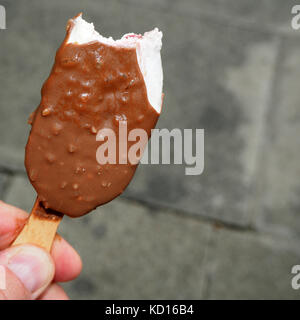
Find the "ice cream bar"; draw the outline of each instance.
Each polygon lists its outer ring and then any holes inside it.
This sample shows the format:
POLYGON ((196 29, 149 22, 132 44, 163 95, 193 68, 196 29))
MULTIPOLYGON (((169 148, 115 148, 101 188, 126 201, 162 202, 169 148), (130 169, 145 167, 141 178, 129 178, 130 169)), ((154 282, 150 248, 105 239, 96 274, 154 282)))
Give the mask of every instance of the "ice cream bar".
MULTIPOLYGON (((93 25, 83 20, 81 14, 68 21, 66 37, 57 52, 54 65, 48 78, 43 86, 40 104, 29 120, 32 126, 26 149, 25 165, 30 180, 38 195, 39 200, 45 207, 73 217, 81 216, 121 194, 133 177, 138 164, 120 163, 117 155, 117 163, 99 164, 95 156, 98 148, 97 133, 103 128, 109 128, 119 136, 119 121, 126 121, 128 131, 137 128, 145 130, 150 138, 151 130, 155 126, 162 108, 162 85, 163 79, 160 53, 162 33, 156 29, 143 35, 128 34, 116 41, 111 38, 105 38, 95 31, 93 25)), ((127 151, 133 142, 128 141, 127 151)))

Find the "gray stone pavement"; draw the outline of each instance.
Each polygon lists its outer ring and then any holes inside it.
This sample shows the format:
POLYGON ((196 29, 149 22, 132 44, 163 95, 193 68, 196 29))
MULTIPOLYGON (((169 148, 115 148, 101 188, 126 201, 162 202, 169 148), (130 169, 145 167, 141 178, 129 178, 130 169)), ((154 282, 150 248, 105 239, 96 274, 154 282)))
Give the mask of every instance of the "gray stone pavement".
POLYGON ((64 285, 71 297, 91 299, 128 298, 238 298, 300 298, 300 292, 291 290, 291 265, 300 264, 300 201, 298 195, 300 190, 299 133, 300 127, 300 98, 298 87, 300 72, 299 60, 300 44, 299 32, 292 30, 290 26, 292 1, 258 1, 151 0, 57 1, 2 1, 7 10, 7 30, 0 32, 0 197, 6 201, 29 211, 34 201, 34 192, 25 175, 23 162, 24 148, 29 130, 26 120, 29 114, 39 103, 41 85, 49 73, 56 50, 62 40, 67 19, 82 10, 87 20, 93 21, 100 32, 118 38, 125 32, 143 32, 157 25, 164 33, 162 57, 164 70, 164 110, 158 124, 158 128, 205 128, 205 170, 201 176, 184 176, 184 165, 141 165, 124 195, 83 218, 72 220, 65 217, 59 231, 78 249, 83 258, 84 268, 81 276, 74 282, 64 285))

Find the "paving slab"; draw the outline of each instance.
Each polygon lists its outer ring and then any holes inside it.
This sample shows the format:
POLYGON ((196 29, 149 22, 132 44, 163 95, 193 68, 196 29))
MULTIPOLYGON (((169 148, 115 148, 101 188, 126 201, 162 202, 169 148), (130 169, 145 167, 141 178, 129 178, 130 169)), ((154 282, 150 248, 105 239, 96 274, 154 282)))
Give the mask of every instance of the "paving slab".
POLYGON ((5 202, 6 202, 22 209, 28 212, 30 212, 33 206, 36 196, 35 190, 33 188, 30 183, 28 178, 24 175, 16 175, 10 179, 9 185, 7 188, 3 198, 5 202))
POLYGON ((300 67, 298 59, 298 55, 300 48, 299 42, 289 38, 284 40, 281 45, 280 62, 278 69, 278 77, 274 87, 274 92, 270 109, 267 116, 269 126, 265 133, 264 140, 264 151, 261 155, 256 175, 257 175, 255 188, 257 194, 251 208, 255 213, 253 222, 256 228, 261 230, 278 234, 291 239, 300 238, 300 201, 299 197, 300 187, 300 180, 299 182, 300 170, 299 154, 300 146, 299 135, 300 125, 300 100, 298 84, 300 76, 300 67))
MULTIPOLYGON (((184 166, 161 166, 140 168, 134 181, 129 188, 127 196, 160 205, 241 225, 248 225, 249 215, 246 211, 249 193, 248 191, 259 145, 259 133, 263 128, 264 111, 268 102, 269 93, 277 52, 278 38, 269 34, 226 26, 221 27, 217 23, 166 12, 149 11, 147 6, 135 6, 125 2, 105 0, 102 4, 106 9, 101 11, 101 5, 92 1, 86 1, 84 8, 88 20, 94 21, 101 32, 118 37, 125 31, 137 30, 143 32, 157 25, 165 32, 163 59, 165 75, 165 96, 164 111, 158 124, 160 128, 205 128, 205 170, 202 176, 184 176, 184 166)), ((64 27, 67 19, 83 9, 81 1, 63 2, 57 0, 41 4, 38 0, 33 0, 30 7, 23 1, 7 2, 8 29, 1 33, 1 41, 3 48, 0 55, 1 73, 1 90, 0 115, 1 121, 0 164, 24 170, 23 162, 25 145, 29 128, 24 122, 28 115, 39 103, 40 88, 51 67, 55 51, 64 36, 64 27)))
POLYGON ((206 268, 207 268, 205 278, 208 282, 205 298, 209 299, 300 299, 300 291, 292 289, 291 282, 294 275, 291 272, 293 266, 299 264, 300 258, 299 248, 300 242, 296 243, 292 243, 284 238, 279 238, 269 237, 258 233, 230 231, 225 229, 216 229, 211 238, 210 248, 207 255, 206 268))
POLYGON ((188 40, 171 53, 166 60, 165 73, 166 92, 164 110, 158 124, 158 128, 203 128, 205 132, 205 167, 202 176, 184 176, 184 166, 140 166, 133 182, 125 194, 146 201, 204 216, 243 226, 247 225, 251 214, 247 205, 251 196, 251 186, 261 145, 261 138, 265 125, 265 115, 269 102, 278 50, 278 38, 252 32, 242 31, 230 27, 221 29, 217 26, 200 23, 201 41, 192 41, 188 40))
MULTIPOLYGON (((119 198, 81 218, 75 219, 64 217, 59 229, 60 234, 64 237, 77 249, 83 260, 83 270, 79 278, 64 286, 71 298, 76 299, 202 299, 205 282, 203 276, 206 250, 211 229, 209 225, 179 215, 175 215, 165 211, 152 210, 134 202, 119 198)), ((34 194, 25 176, 17 176, 13 180, 5 198, 7 202, 28 211, 30 210, 34 199, 34 194)))
POLYGON ((9 176, 8 175, 4 173, 0 173, 0 199, 3 199, 4 195, 5 189, 9 180, 9 176))
POLYGON ((71 242, 81 254, 84 264, 83 271, 80 277, 73 282, 64 286, 74 299, 191 299, 201 299, 204 286, 203 272, 208 238, 211 228, 206 225, 193 220, 159 211, 154 212, 140 205, 122 199, 118 199, 98 209, 87 217, 74 220, 66 219, 60 228, 61 234, 71 242))
MULTIPOLYGON (((72 282, 63 285, 72 299, 221 299, 299 299, 299 292, 291 288, 291 267, 299 263, 300 255, 298 250, 300 243, 277 234, 267 235, 255 232, 227 229, 187 217, 183 214, 162 210, 151 209, 129 200, 119 198, 82 218, 74 219, 65 217, 60 226, 59 232, 78 250, 83 260, 83 271, 79 278, 72 282)), ((34 195, 29 190, 26 177, 19 176, 14 178, 5 200, 24 209, 30 210, 34 195)))
POLYGON ((130 0, 125 0, 128 4, 139 5, 143 5, 154 11, 159 11, 175 13, 181 16, 184 15, 203 20, 210 19, 220 24, 227 24, 258 30, 267 30, 273 33, 291 34, 299 36, 291 27, 291 20, 293 16, 291 10, 293 6, 299 4, 294 0, 263 0, 254 0, 250 1, 246 0, 214 0, 210 1, 202 0, 189 0, 185 1, 177 0, 152 0, 148 1, 130 0))

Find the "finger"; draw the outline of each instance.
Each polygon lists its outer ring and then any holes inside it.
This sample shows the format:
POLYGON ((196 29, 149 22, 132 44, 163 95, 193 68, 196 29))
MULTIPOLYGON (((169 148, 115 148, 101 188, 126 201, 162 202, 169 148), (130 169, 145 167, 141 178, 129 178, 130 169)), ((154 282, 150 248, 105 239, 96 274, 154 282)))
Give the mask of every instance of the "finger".
POLYGON ((2 297, 9 299, 25 299, 29 297, 33 299, 37 298, 49 285, 52 281, 54 276, 54 263, 52 257, 44 250, 36 246, 30 245, 19 245, 7 249, 0 252, 0 265, 5 268, 5 277, 6 279, 8 274, 8 279, 6 286, 2 292, 2 297), (19 285, 21 281, 23 286, 19 285))
MULTIPOLYGON (((56 270, 55 277, 55 281, 62 282, 69 281, 77 277, 81 271, 82 267, 81 259, 78 254, 67 241, 60 237, 61 236, 56 236, 52 247, 51 254, 54 260, 56 270)), ((24 211, 15 207, 0 201, 0 250, 9 246, 13 242, 17 235, 21 230, 25 223, 29 215, 24 211)))
POLYGON ((69 298, 65 292, 62 288, 62 287, 55 283, 54 283, 50 285, 46 290, 39 298, 39 300, 69 300, 69 298))
POLYGON ((0 200, 0 250, 9 246, 10 243, 12 242, 23 227, 28 217, 28 214, 22 210, 7 204, 0 200))
POLYGON ((2 284, 1 288, 4 286, 4 288, 5 289, 0 289, 0 300, 26 300, 30 299, 31 295, 25 287, 21 281, 11 270, 4 266, 0 266, 3 267, 4 281, 2 278, 1 282, 2 284))
POLYGON ((68 244, 69 243, 57 234, 52 247, 51 254, 54 260, 55 264, 55 271, 56 269, 54 280, 56 282, 64 282, 72 280, 77 277, 80 273, 82 268, 82 262, 80 257, 73 247, 68 244))

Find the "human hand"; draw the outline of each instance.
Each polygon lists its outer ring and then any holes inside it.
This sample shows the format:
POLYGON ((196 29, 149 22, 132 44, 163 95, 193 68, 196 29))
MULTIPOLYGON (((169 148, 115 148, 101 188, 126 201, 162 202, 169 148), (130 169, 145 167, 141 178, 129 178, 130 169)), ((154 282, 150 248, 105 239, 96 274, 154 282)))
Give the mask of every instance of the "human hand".
POLYGON ((44 250, 36 246, 30 245, 21 245, 9 247, 22 229, 29 215, 22 210, 0 201, 0 267, 4 268, 6 287, 4 290, 0 290, 0 300, 17 300, 30 299, 53 300, 65 300, 69 298, 64 291, 56 282, 62 282, 71 281, 79 275, 82 267, 80 256, 64 239, 57 235, 54 241, 50 255, 44 250))

